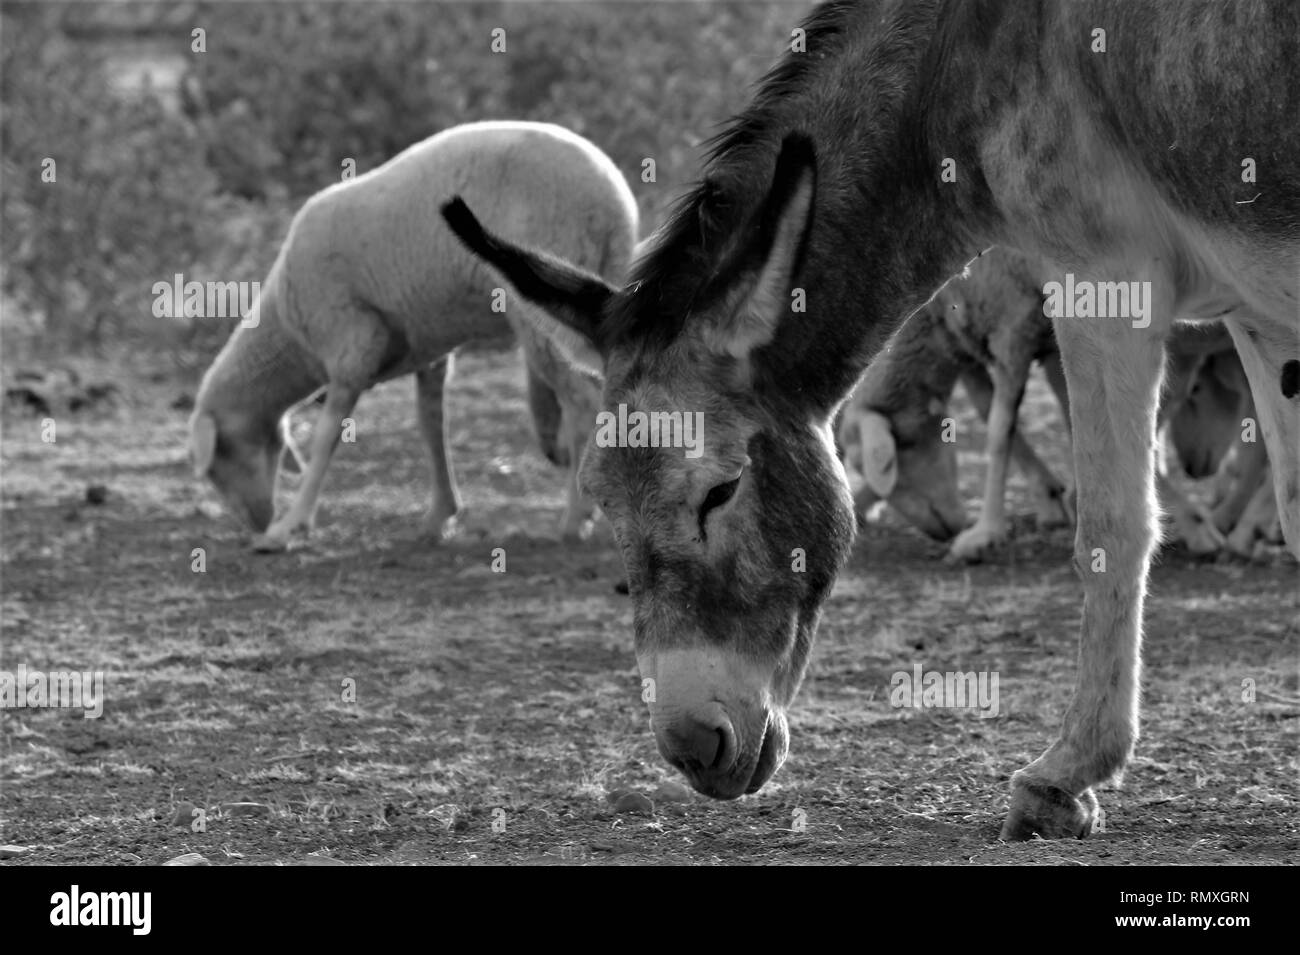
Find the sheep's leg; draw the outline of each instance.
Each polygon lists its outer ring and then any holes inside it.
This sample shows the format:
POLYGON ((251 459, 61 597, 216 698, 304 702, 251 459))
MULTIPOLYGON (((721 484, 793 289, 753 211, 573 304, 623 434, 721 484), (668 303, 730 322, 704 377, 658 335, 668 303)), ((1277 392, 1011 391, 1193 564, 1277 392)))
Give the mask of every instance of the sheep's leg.
POLYGON ((975 524, 960 533, 949 550, 949 559, 973 561, 981 559, 987 551, 1004 540, 1009 532, 1005 512, 1005 484, 1012 439, 1015 433, 1019 406, 1024 391, 1027 368, 1011 370, 997 366, 993 370, 993 393, 988 417, 986 450, 987 460, 984 496, 980 513, 975 524))
POLYGON ((300 451, 293 439, 290 426, 290 416, 286 414, 279 425, 284 443, 277 465, 274 479, 272 496, 273 504, 273 521, 283 513, 280 503, 282 491, 287 487, 294 486, 285 479, 291 474, 297 479, 304 471, 306 466, 300 451))
MULTIPOLYGON (((1066 503, 1067 488, 1041 459, 1017 429, 1012 433, 1010 455, 1029 480, 1031 496, 1035 503, 1036 523, 1041 529, 1073 522, 1073 515, 1066 503)), ((962 371, 961 378, 967 394, 980 417, 987 421, 993 397, 993 381, 982 366, 972 366, 962 371)))
POLYGON ((1166 423, 1174 417, 1185 402, 1189 387, 1204 356, 1190 353, 1182 354, 1174 352, 1167 363, 1166 382, 1157 418, 1158 452, 1161 461, 1156 468, 1156 491, 1161 510, 1166 517, 1169 526, 1164 536, 1167 541, 1180 541, 1193 554, 1214 554, 1225 546, 1224 535, 1216 528, 1210 512, 1190 500, 1172 480, 1168 472, 1168 456, 1164 454, 1164 433, 1166 423))
MULTIPOLYGON (((1226 494, 1215 506, 1212 512, 1213 521, 1216 528, 1226 534, 1237 526, 1259 487, 1264 483, 1268 461, 1266 448, 1262 435, 1257 434, 1254 441, 1241 443, 1237 449, 1236 471, 1235 480, 1226 494)), ((1230 535, 1228 542, 1230 549, 1234 549, 1230 535)))
POLYGON ((292 434, 293 428, 293 416, 299 412, 306 413, 307 408, 324 403, 326 389, 321 387, 309 397, 301 401, 285 414, 281 422, 282 434, 285 444, 280 457, 280 467, 283 473, 295 475, 303 475, 307 466, 307 451, 295 441, 292 434))
MULTIPOLYGON (((1073 441, 1069 394, 1061 354, 1057 350, 1042 361, 1045 378, 1058 403, 1064 421, 1067 437, 1073 441)), ((1068 516, 1068 522, 1072 525, 1077 521, 1077 499, 1075 475, 1071 467, 1066 477, 1067 488, 1063 501, 1063 507, 1068 516)))
POLYGON ((1180 541, 1193 554, 1214 554, 1225 546, 1225 537, 1217 528, 1211 514, 1186 496, 1163 470, 1158 470, 1156 477, 1158 497, 1162 511, 1167 515, 1170 525, 1167 538, 1172 541, 1180 541))
POLYGON ((562 439, 563 415, 561 403, 555 391, 539 374, 530 363, 526 362, 526 379, 528 404, 541 451, 550 462, 558 467, 567 467, 570 463, 570 448, 562 439))
POLYGON ((289 422, 287 414, 282 424, 284 445, 280 457, 279 468, 282 473, 300 475, 305 471, 306 466, 302 454, 295 441, 288 426, 289 422))
MULTIPOLYGON (((1268 539, 1279 515, 1276 509, 1276 495, 1266 467, 1251 484, 1252 494, 1237 521, 1227 536, 1227 549, 1240 556, 1251 557, 1255 554, 1257 541, 1268 539)), ((1234 493, 1241 488, 1240 481, 1238 487, 1234 489, 1234 493)))
POLYGON ((1062 361, 1060 354, 1057 352, 1050 355, 1041 362, 1045 378, 1060 407, 1068 433, 1071 429, 1069 393, 1062 361))
POLYGON ((446 428, 445 386, 453 370, 453 354, 448 354, 416 373, 418 419, 430 454, 432 483, 432 499, 430 509, 424 520, 424 533, 436 539, 445 539, 455 534, 457 516, 462 504, 455 480, 446 428))
MULTIPOLYGON (((1203 555, 1216 553, 1224 547, 1225 539, 1208 511, 1188 498, 1169 476, 1167 455, 1159 453, 1164 462, 1156 467, 1156 487, 1159 504, 1169 526, 1165 534, 1165 540, 1181 542, 1190 553, 1203 555)), ((1175 355, 1169 364, 1168 379, 1164 398, 1158 412, 1157 431, 1163 452, 1164 424, 1175 416, 1185 400, 1187 385, 1195 371, 1194 365, 1188 363, 1186 356, 1175 355)))
POLYGON ((307 536, 313 524, 320 491, 331 457, 340 439, 343 422, 352 412, 363 389, 332 382, 328 387, 325 401, 312 434, 310 456, 299 490, 287 512, 274 520, 265 532, 254 540, 254 549, 261 552, 286 550, 295 535, 307 536))
POLYGON ((1074 564, 1083 582, 1084 596, 1076 685, 1058 738, 1043 755, 1013 776, 1010 808, 1002 832, 1002 839, 1081 837, 1092 831, 1098 807, 1091 788, 1124 770, 1137 737, 1141 628, 1149 565, 1158 533, 1153 487, 1157 408, 1163 361, 1163 333, 1173 319, 1169 314, 1153 317, 1152 328, 1132 328, 1123 321, 1062 319, 1054 321, 1070 391, 1078 501, 1074 564))
MULTIPOLYGON (((1072 440, 1069 394, 1061 357, 1059 351, 1051 354, 1042 361, 1044 376, 1057 401, 1063 417, 1067 436, 1072 440)), ((1072 467, 1066 475, 1066 489, 1062 501, 1062 507, 1067 516, 1067 524, 1074 525, 1077 518, 1077 504, 1074 475, 1072 467)))
POLYGON ((587 422, 583 412, 568 402, 561 400, 560 444, 565 450, 568 460, 567 501, 561 524, 561 538, 568 542, 575 542, 589 535, 594 514, 593 505, 583 497, 579 487, 579 467, 593 422, 587 422))
POLYGON ((1212 516, 1216 527, 1222 531, 1226 523, 1230 528, 1235 521, 1224 507, 1239 485, 1238 478, 1241 465, 1242 448, 1231 448, 1225 454, 1211 480, 1210 504, 1212 516))
POLYGON ((1295 393, 1294 363, 1300 360, 1300 337, 1294 327, 1281 332, 1267 328, 1250 329, 1248 324, 1233 316, 1225 320, 1250 384, 1259 424, 1264 436, 1272 474, 1278 514, 1288 549, 1300 560, 1300 394, 1295 393))

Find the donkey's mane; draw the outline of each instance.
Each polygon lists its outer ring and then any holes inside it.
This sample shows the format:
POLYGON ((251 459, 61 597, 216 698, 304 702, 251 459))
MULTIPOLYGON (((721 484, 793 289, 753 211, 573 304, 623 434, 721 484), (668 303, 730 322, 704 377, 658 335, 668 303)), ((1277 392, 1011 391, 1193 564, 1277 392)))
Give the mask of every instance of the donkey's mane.
POLYGON ((789 98, 807 89, 810 78, 838 43, 843 41, 854 21, 871 4, 856 0, 826 0, 802 22, 807 48, 818 54, 787 52, 762 78, 750 103, 706 143, 703 177, 675 202, 650 254, 642 257, 599 328, 603 345, 636 339, 664 344, 679 336, 691 311, 705 303, 725 284, 716 280, 732 271, 729 256, 719 256, 740 225, 746 206, 734 198, 765 194, 778 140, 773 137, 789 98))

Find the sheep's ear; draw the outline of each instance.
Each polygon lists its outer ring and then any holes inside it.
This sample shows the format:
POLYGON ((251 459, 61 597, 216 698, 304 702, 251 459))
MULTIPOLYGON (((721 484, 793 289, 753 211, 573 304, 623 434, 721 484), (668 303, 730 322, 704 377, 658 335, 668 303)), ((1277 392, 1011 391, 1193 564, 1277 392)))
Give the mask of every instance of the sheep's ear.
POLYGON ((864 411, 858 419, 858 428, 861 447, 862 473, 865 485, 881 498, 888 498, 895 488, 898 477, 897 452, 889 421, 884 415, 874 411, 864 411))
POLYGON ((528 249, 497 236, 486 230, 462 199, 458 195, 442 207, 442 214, 450 229, 469 250, 500 272, 524 300, 537 308, 521 310, 523 317, 556 345, 565 358, 582 370, 603 377, 604 361, 598 343, 597 330, 605 304, 616 294, 616 290, 597 275, 543 252, 528 249))
POLYGON ((190 442, 190 455, 195 477, 204 477, 211 467, 215 453, 217 438, 217 430, 215 418, 209 414, 203 413, 195 416, 191 425, 190 442))

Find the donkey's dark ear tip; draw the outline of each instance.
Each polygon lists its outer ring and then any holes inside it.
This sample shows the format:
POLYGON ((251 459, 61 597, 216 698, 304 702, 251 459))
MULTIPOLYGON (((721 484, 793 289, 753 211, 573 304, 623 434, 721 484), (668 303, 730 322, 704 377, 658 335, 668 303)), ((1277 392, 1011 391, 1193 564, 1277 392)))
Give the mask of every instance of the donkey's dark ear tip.
POLYGON ((480 222, 458 194, 442 206, 441 213, 448 226, 457 237, 473 250, 478 250, 481 245, 488 243, 488 239, 480 222))
POLYGON ((442 205, 441 213, 445 221, 454 228, 474 227, 478 225, 476 218, 462 198, 458 194, 442 205))
POLYGON ((812 137, 804 131, 794 131, 787 134, 782 141, 779 162, 788 168, 800 168, 815 165, 816 155, 816 150, 812 137))
POLYGON ((467 208, 463 200, 459 195, 455 195, 441 206, 441 211, 444 216, 450 215, 459 210, 462 210, 467 208))

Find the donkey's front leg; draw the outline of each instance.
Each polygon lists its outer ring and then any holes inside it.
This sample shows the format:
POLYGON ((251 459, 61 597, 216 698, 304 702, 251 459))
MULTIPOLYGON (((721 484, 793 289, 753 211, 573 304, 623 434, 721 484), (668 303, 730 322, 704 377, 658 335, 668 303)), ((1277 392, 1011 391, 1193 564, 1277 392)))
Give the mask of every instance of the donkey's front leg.
POLYGON ((1002 831, 1002 839, 1084 837, 1096 821, 1097 803, 1091 788, 1123 770, 1138 735, 1138 690, 1142 613, 1149 563, 1159 533, 1153 486, 1156 415, 1163 358, 1163 321, 1138 329, 1121 319, 1058 319, 1055 324, 1069 387, 1078 495, 1075 565, 1083 580, 1084 601, 1076 686, 1057 741, 1043 755, 1013 777, 1010 809, 1002 831))

